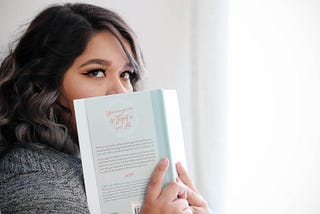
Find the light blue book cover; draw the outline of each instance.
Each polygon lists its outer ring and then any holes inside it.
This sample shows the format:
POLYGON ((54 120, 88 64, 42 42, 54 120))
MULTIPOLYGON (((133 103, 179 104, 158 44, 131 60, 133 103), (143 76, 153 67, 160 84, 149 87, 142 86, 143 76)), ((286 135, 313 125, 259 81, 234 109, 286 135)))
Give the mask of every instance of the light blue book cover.
POLYGON ((185 158, 181 124, 178 102, 176 91, 172 90, 162 90, 158 89, 131 93, 80 99, 74 101, 81 156, 83 166, 86 190, 88 201, 89 209, 91 213, 113 214, 128 214, 130 213, 137 214, 141 208, 145 193, 148 181, 155 166, 162 157, 168 157, 170 160, 170 166, 164 181, 164 185, 170 181, 174 181, 176 176, 174 163, 180 161, 185 164, 185 158))

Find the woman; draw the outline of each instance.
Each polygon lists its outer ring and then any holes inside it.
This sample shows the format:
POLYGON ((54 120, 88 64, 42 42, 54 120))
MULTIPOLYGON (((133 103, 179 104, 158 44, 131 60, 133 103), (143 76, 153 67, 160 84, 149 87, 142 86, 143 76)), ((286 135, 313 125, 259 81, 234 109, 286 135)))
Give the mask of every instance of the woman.
MULTIPOLYGON (((129 92, 138 90, 144 73, 144 68, 141 52, 133 32, 119 16, 111 11, 96 6, 84 4, 67 4, 52 6, 41 12, 33 21, 17 43, 15 47, 3 61, 0 68, 0 147, 1 151, 0 168, 0 208, 2 213, 88 213, 80 160, 77 156, 79 152, 72 99, 129 92)), ((168 161, 165 157, 157 165, 149 183, 147 190, 142 213, 208 213, 207 204, 199 194, 193 185, 188 175, 181 165, 177 165, 179 177, 177 182, 173 182, 161 189, 162 179, 168 166, 168 161)))

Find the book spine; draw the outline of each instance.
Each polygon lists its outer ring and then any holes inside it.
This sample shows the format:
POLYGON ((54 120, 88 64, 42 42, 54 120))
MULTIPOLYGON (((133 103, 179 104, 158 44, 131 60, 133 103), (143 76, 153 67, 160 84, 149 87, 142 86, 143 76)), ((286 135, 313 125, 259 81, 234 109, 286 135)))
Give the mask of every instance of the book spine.
POLYGON ((177 176, 175 164, 178 161, 180 161, 186 166, 185 154, 182 129, 178 101, 176 92, 172 90, 157 90, 152 92, 153 101, 154 105, 154 110, 155 120, 159 120, 154 124, 158 124, 156 128, 157 130, 157 137, 159 140, 159 158, 165 157, 169 157, 170 163, 169 168, 164 179, 163 185, 166 185, 169 181, 174 181, 177 176), (158 99, 155 98, 158 97, 158 99))
POLYGON ((172 163, 172 169, 175 177, 177 177, 176 169, 175 165, 179 160, 185 167, 187 166, 186 162, 184 142, 183 137, 183 133, 179 107, 177 92, 173 90, 164 90, 163 93, 164 100, 164 104, 166 111, 167 124, 168 138, 169 138, 172 163))

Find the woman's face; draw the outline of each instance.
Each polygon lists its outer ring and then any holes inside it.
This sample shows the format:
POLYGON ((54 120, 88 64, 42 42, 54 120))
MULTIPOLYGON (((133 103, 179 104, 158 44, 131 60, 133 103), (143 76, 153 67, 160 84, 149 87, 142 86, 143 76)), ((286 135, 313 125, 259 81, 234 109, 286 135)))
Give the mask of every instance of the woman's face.
MULTIPOLYGON (((66 72, 64 75, 62 85, 60 90, 61 92, 60 100, 61 104, 69 108, 72 112, 72 116, 71 121, 73 130, 76 134, 75 126, 75 122, 73 104, 74 99, 91 97, 96 96, 107 95, 130 92, 134 91, 130 80, 134 72, 133 66, 129 61, 120 43, 112 33, 108 32, 98 32, 89 41, 86 48, 82 54, 76 58, 71 67, 66 72)), ((126 40, 121 40, 131 55, 132 53, 129 45, 126 40)))

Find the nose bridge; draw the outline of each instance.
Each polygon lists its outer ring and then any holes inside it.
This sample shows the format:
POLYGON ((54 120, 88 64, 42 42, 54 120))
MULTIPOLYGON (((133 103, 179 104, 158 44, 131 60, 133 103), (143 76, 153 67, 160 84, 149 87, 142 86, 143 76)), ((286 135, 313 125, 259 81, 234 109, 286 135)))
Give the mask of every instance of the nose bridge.
POLYGON ((117 94, 124 93, 126 92, 126 88, 123 84, 120 77, 117 75, 112 75, 112 79, 111 77, 110 80, 108 84, 109 87, 108 88, 107 95, 113 94, 117 94))

